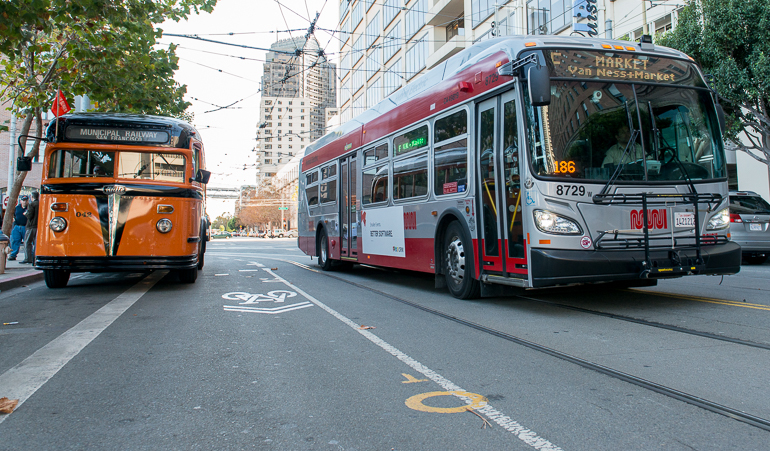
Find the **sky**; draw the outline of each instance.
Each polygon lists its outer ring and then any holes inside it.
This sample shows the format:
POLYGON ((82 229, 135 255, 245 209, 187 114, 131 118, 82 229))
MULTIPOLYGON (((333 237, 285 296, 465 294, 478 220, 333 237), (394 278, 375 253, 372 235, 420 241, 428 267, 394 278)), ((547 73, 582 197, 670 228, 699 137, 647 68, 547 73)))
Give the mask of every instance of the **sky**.
MULTIPOLYGON (((259 119, 260 83, 266 50, 258 50, 180 37, 165 35, 157 41, 161 45, 178 44, 176 53, 179 58, 179 67, 174 76, 179 83, 187 86, 186 100, 193 104, 187 111, 194 114, 193 124, 201 134, 205 146, 207 170, 213 171, 209 187, 237 187, 255 182, 257 169, 255 165, 256 126, 259 119)), ((158 26, 165 33, 196 35, 202 38, 232 44, 269 49, 270 45, 280 39, 304 36, 312 19, 320 11, 317 28, 332 30, 338 28, 339 1, 333 0, 219 0, 212 13, 191 14, 186 21, 168 21, 158 26)), ((339 50, 339 35, 317 29, 315 36, 333 62, 337 62, 339 50)), ((212 200, 207 203, 207 210, 212 220, 226 211, 233 212, 234 201, 212 200)))

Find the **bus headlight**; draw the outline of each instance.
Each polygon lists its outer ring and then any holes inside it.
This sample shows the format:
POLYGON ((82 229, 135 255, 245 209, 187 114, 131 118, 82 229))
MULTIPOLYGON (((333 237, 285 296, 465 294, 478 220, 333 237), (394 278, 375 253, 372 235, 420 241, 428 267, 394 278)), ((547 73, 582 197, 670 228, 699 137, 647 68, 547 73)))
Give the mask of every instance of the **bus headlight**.
POLYGON ((49 223, 49 227, 55 232, 62 232, 67 226, 67 220, 62 217, 53 217, 49 223))
POLYGON ((172 221, 166 218, 162 218, 156 223, 156 227, 159 232, 164 233, 168 233, 172 228, 172 221))
POLYGON ((729 209, 725 208, 714 215, 709 221, 706 228, 708 230, 718 230, 726 228, 730 225, 730 220, 729 209))
POLYGON ((578 224, 572 220, 548 211, 540 210, 536 210, 533 212, 536 226, 540 231, 551 234, 568 235, 578 235, 582 234, 582 230, 578 224))

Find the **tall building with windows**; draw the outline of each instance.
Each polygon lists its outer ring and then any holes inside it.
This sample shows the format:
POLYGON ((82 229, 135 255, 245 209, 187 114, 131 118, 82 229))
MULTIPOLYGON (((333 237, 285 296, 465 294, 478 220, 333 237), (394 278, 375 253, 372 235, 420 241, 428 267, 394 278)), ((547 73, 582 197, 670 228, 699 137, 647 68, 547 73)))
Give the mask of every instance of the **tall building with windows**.
POLYGON ((257 180, 274 177, 281 169, 287 163, 307 145, 312 141, 310 132, 312 123, 311 116, 312 109, 310 99, 294 97, 269 97, 263 96, 260 103, 260 122, 257 129, 257 159, 258 165, 257 180))
POLYGON ((295 155, 308 144, 326 133, 328 118, 337 113, 336 80, 336 65, 329 62, 314 36, 307 37, 302 37, 280 40, 271 46, 271 51, 267 53, 262 79, 262 95, 259 120, 257 127, 258 179, 273 177, 295 155))
POLYGON ((569 35, 575 33, 587 36, 594 34, 601 37, 636 39, 643 34, 645 22, 650 35, 675 27, 678 10, 682 7, 683 2, 662 0, 649 9, 649 4, 638 0, 360 0, 339 0, 339 21, 341 41, 340 80, 340 111, 342 123, 353 118, 420 75, 476 42, 507 35, 548 34, 569 35), (648 11, 643 11, 643 5, 647 5, 648 11))

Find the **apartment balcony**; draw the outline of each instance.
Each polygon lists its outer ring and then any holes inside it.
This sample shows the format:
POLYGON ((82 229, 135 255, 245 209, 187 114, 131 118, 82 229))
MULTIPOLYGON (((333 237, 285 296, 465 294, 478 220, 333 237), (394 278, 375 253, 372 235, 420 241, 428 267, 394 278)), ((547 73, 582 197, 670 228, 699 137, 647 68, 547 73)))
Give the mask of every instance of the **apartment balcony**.
POLYGON ((426 18, 427 25, 446 27, 449 22, 463 15, 464 11, 464 0, 433 0, 433 7, 430 8, 426 18))
POLYGON ((428 69, 431 69, 465 48, 465 35, 455 35, 448 41, 442 44, 436 44, 441 46, 432 52, 425 62, 428 69))

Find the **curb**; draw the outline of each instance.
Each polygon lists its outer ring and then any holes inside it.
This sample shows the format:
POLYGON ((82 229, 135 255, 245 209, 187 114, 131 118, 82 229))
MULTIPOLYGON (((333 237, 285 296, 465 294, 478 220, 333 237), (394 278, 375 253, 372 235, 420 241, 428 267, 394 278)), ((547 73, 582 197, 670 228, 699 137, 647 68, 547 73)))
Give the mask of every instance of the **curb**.
MULTIPOLYGON (((43 280, 44 276, 42 271, 28 271, 21 274, 7 277, 0 276, 2 278, 0 281, 0 291, 16 288, 24 285, 43 280)), ((8 274, 7 270, 5 274, 8 274)))

